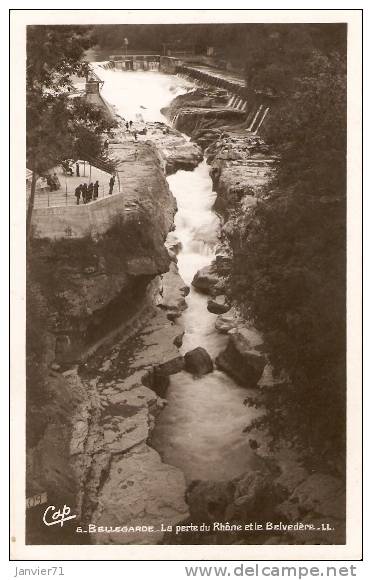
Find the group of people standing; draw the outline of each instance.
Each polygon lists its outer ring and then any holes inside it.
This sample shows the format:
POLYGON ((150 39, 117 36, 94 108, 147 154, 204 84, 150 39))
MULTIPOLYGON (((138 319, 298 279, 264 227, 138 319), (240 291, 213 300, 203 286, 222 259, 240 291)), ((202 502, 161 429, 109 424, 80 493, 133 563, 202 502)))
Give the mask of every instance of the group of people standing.
POLYGON ((54 175, 47 174, 46 177, 46 181, 49 187, 50 191, 56 191, 60 189, 61 187, 60 182, 56 173, 52 174, 54 175))
MULTIPOLYGON (((91 182, 88 184, 86 183, 78 185, 75 190, 76 202, 78 206, 80 203, 80 199, 82 199, 82 203, 86 204, 93 200, 98 199, 99 193, 99 182, 97 179, 95 183, 91 182)), ((111 175, 109 182, 109 192, 110 196, 113 192, 113 190, 115 183, 115 175, 111 175)))
POLYGON ((91 181, 89 184, 85 183, 80 185, 76 187, 75 192, 76 201, 78 206, 80 203, 80 199, 81 197, 84 204, 89 203, 89 202, 98 198, 99 192, 99 182, 98 180, 93 184, 91 181))

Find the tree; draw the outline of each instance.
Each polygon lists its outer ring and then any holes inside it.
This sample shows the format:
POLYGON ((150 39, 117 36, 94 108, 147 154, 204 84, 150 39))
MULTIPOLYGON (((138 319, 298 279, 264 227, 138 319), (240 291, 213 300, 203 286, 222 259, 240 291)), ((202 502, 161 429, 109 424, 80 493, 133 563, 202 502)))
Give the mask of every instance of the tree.
MULTIPOLYGON (((253 212, 239 217, 236 229, 234 268, 230 281, 233 295, 264 334, 271 362, 278 376, 284 377, 280 386, 260 390, 260 401, 249 400, 266 411, 252 425, 267 430, 275 443, 284 439, 302 448, 303 453, 327 461, 343 455, 345 441, 345 358, 346 306, 345 299, 346 247, 346 54, 337 52, 327 55, 315 49, 307 54, 300 73, 296 62, 283 88, 286 94, 272 110, 271 122, 266 124, 265 137, 281 155, 276 178, 253 212)), ((281 58, 274 58, 255 78, 258 83, 274 66, 281 72, 281 58)), ((287 56, 283 56, 283 69, 290 73, 287 56)))
POLYGON ((26 226, 27 238, 30 235, 37 177, 67 158, 71 158, 71 153, 77 150, 81 153, 82 147, 82 131, 90 153, 94 151, 96 157, 102 150, 99 134, 104 130, 112 126, 98 108, 94 107, 81 98, 71 98, 72 76, 86 77, 90 67, 82 59, 85 50, 91 45, 91 31, 88 27, 66 26, 29 26, 27 34, 27 136, 26 142, 27 150, 27 164, 32 172, 31 189, 27 213, 26 226))

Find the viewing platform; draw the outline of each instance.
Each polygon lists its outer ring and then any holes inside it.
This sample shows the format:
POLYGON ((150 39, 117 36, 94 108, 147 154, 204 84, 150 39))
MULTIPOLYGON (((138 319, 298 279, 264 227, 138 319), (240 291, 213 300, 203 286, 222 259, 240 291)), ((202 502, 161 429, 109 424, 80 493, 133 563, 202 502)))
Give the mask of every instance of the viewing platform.
MULTIPOLYGON (((75 189, 81 184, 85 184, 93 183, 98 180, 99 184, 99 191, 98 200, 109 195, 109 181, 112 174, 95 166, 83 161, 79 161, 79 168, 80 176, 76 176, 76 163, 72 165, 73 175, 67 175, 61 166, 56 167, 47 172, 53 176, 55 172, 61 187, 51 192, 45 178, 39 177, 36 184, 34 208, 42 208, 68 206, 72 206, 77 205, 75 194, 75 189)), ((116 178, 112 194, 119 193, 119 182, 116 178)), ((26 191, 28 199, 31 190, 27 186, 26 191)))
POLYGON ((61 189, 56 191, 38 191, 32 216, 33 236, 41 238, 59 239, 64 238, 79 238, 89 235, 100 235, 104 233, 111 227, 115 220, 119 215, 124 221, 140 215, 149 195, 153 196, 162 186, 165 179, 161 160, 154 146, 146 142, 137 142, 128 139, 126 142, 110 143, 110 157, 116 165, 116 176, 113 194, 109 194, 109 183, 110 174, 87 164, 84 178, 83 166, 80 167, 80 176, 68 176, 62 173, 62 169, 57 168, 61 189), (94 183, 97 178, 100 183, 99 198, 84 204, 81 199, 78 206, 75 196, 75 186, 90 180, 94 183))

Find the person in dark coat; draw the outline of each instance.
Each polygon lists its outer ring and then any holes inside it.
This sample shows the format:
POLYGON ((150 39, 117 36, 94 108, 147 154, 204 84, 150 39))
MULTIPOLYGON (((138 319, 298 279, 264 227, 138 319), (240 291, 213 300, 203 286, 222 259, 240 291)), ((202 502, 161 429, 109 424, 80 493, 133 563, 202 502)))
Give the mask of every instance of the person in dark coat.
POLYGON ((129 124, 127 121, 125 124, 127 130, 129 130, 129 124))
POLYGON ((113 193, 113 189, 115 181, 115 177, 113 176, 112 175, 109 181, 109 194, 111 195, 113 193))
POLYGON ((99 182, 97 179, 93 187, 93 199, 97 199, 99 194, 99 182))
POLYGON ((88 200, 88 190, 87 185, 85 182, 82 187, 82 195, 84 204, 86 204, 88 200))
POLYGON ((55 188, 52 178, 53 177, 49 174, 47 174, 46 179, 48 185, 50 189, 50 191, 53 191, 55 188))
POLYGON ((60 183, 59 179, 56 172, 55 174, 54 172, 52 179, 53 183, 55 187, 53 188, 56 190, 60 189, 60 183))
POLYGON ((76 202, 78 206, 80 202, 81 193, 82 193, 81 189, 81 185, 80 184, 77 188, 76 186, 75 192, 76 202))
POLYGON ((130 120, 129 123, 129 128, 131 129, 133 124, 132 120, 130 120))
POLYGON ((79 177, 80 175, 80 167, 78 162, 76 162, 76 176, 79 177))
POLYGON ((94 187, 92 182, 90 182, 87 189, 88 193, 88 199, 89 203, 91 201, 93 197, 93 193, 94 187))

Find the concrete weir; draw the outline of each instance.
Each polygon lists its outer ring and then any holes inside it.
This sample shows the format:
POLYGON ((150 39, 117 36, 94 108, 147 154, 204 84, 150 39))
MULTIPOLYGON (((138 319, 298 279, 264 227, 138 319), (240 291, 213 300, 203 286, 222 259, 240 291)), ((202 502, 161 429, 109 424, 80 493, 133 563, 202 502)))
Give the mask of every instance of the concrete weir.
POLYGON ((220 70, 207 66, 186 61, 178 57, 147 54, 134 55, 112 55, 105 67, 123 71, 134 71, 138 70, 147 71, 156 70, 168 74, 175 74, 193 81, 197 86, 206 87, 213 87, 226 90, 229 98, 227 105, 228 109, 241 112, 247 114, 245 123, 247 130, 255 134, 262 125, 270 111, 274 97, 270 95, 261 93, 248 94, 245 80, 243 76, 226 70, 220 70))
POLYGON ((124 54, 126 55, 113 55, 109 57, 108 67, 113 68, 117 70, 128 71, 154 71, 159 70, 160 60, 160 56, 155 54, 134 54, 130 55, 124 54))

